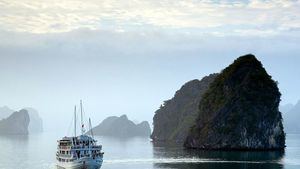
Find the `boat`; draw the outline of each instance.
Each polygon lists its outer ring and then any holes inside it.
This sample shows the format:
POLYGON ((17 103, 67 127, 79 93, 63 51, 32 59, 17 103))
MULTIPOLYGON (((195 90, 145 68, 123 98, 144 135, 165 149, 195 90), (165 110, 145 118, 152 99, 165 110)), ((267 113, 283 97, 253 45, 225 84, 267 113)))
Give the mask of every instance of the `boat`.
POLYGON ((91 121, 89 118, 89 132, 85 133, 85 128, 83 122, 83 110, 82 101, 80 101, 81 124, 81 134, 77 136, 76 133, 77 124, 76 123, 76 105, 74 111, 74 136, 68 137, 66 136, 61 139, 57 141, 58 143, 56 155, 57 165, 57 169, 98 169, 102 166, 103 158, 102 145, 97 145, 97 140, 95 140, 93 135, 91 121))

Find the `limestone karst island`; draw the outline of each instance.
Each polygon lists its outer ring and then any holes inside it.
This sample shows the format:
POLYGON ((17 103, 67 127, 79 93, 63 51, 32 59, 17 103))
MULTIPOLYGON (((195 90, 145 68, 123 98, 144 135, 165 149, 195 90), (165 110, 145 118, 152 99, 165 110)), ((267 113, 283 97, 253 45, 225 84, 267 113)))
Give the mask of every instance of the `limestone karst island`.
POLYGON ((285 134, 283 124, 282 114, 279 110, 279 105, 281 98, 277 83, 265 70, 262 63, 253 55, 250 54, 237 58, 234 62, 219 73, 210 75, 200 80, 193 80, 187 83, 178 91, 172 99, 165 101, 163 105, 157 110, 153 119, 154 128, 151 137, 154 141, 174 141, 181 144, 186 148, 209 149, 244 150, 272 150, 285 148, 285 134))

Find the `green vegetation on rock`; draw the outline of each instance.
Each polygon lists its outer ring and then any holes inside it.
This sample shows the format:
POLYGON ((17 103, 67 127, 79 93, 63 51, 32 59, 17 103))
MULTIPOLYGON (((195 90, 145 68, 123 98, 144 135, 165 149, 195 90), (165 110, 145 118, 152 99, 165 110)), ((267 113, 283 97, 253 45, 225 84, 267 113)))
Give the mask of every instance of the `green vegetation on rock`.
POLYGON ((205 77, 201 80, 194 80, 190 81, 185 84, 177 91, 172 99, 165 101, 155 113, 155 115, 153 119, 153 123, 154 127, 151 137, 154 141, 163 141, 183 143, 187 135, 190 128, 194 123, 197 116, 198 109, 198 105, 203 95, 208 88, 209 84, 213 81, 217 74, 212 74, 212 75, 205 77))
POLYGON ((276 83, 266 71, 260 61, 257 60, 255 56, 249 54, 236 59, 233 64, 224 69, 215 79, 203 96, 200 102, 196 121, 192 127, 185 141, 184 146, 190 148, 213 149, 281 149, 285 147, 285 134, 283 130, 282 117, 278 109, 281 95, 276 83))

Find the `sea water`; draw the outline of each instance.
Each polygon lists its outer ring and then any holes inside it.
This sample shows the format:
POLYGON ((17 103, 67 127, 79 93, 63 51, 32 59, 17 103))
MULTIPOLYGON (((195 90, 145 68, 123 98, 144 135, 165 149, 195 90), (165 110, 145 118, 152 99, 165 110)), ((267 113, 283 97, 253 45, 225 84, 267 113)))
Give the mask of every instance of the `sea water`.
MULTIPOLYGON (((105 137, 95 137, 98 141, 98 143, 103 145, 104 157, 104 161, 101 169, 121 169, 125 168, 130 169, 222 169, 296 169, 300 169, 300 135, 292 134, 288 134, 286 142, 287 146, 285 151, 267 151, 263 152, 251 151, 208 151, 188 150, 176 145, 161 145, 153 144, 149 138, 140 138, 120 139, 105 137)), ((15 135, 13 136, 0 136, 0 169, 55 169, 57 141, 61 137, 56 133, 45 133, 26 136, 15 135)))

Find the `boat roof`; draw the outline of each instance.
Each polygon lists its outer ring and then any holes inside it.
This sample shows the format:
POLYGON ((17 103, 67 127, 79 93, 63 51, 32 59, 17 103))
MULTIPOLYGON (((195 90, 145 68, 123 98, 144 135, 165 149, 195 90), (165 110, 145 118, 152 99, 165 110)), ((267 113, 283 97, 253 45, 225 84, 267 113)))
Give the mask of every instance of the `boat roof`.
POLYGON ((60 140, 58 141, 63 142, 67 142, 71 141, 75 138, 76 140, 80 140, 84 141, 89 140, 95 140, 93 138, 89 136, 84 134, 85 135, 81 135, 76 137, 69 137, 66 136, 64 137, 60 140))

